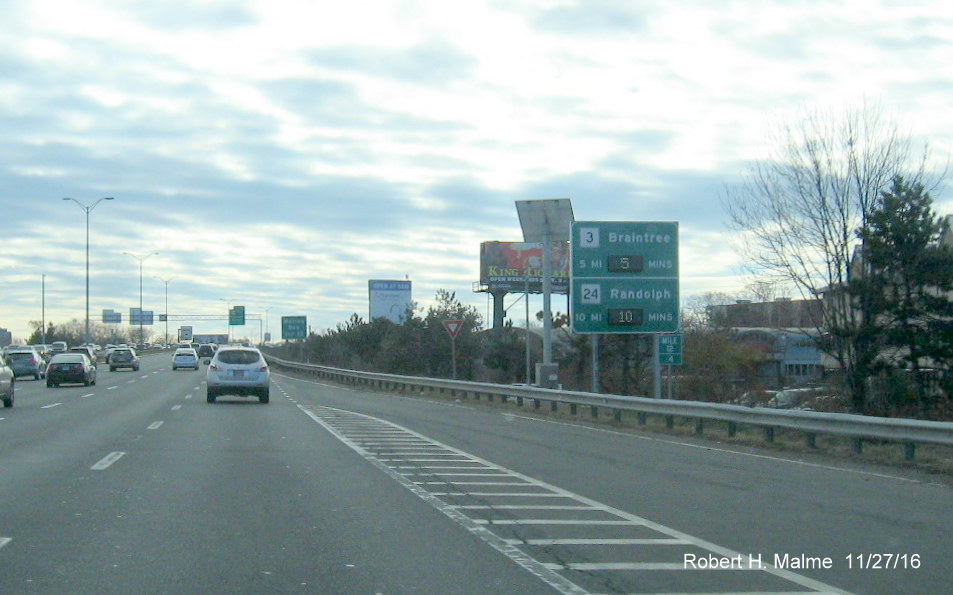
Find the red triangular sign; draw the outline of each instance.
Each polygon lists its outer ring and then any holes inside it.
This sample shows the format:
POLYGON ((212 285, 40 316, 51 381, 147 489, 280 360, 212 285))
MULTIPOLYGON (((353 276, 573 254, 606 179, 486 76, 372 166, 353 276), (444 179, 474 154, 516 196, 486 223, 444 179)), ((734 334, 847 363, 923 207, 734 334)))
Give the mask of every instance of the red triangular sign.
POLYGON ((464 322, 463 320, 443 320, 443 325, 447 332, 451 338, 456 338, 463 326, 464 322))

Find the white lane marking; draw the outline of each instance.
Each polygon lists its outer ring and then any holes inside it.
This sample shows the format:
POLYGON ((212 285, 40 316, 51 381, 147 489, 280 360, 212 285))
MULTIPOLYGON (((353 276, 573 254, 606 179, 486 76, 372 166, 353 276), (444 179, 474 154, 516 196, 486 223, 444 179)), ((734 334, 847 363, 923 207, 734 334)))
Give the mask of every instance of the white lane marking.
POLYGON ((563 545, 576 545, 578 546, 587 545, 690 545, 690 543, 681 539, 668 539, 664 538, 650 539, 609 538, 603 539, 590 539, 583 538, 579 539, 511 539, 506 540, 514 545, 550 546, 563 545))
POLYGON ((104 470, 106 469, 126 454, 125 452, 118 451, 114 451, 109 454, 91 467, 91 470, 104 470))
MULTIPOLYGON (((687 570, 684 564, 655 563, 651 566, 613 566, 616 562, 565 564, 546 564, 523 552, 490 529, 493 525, 525 526, 622 525, 641 526, 671 539, 677 539, 720 556, 733 557, 743 555, 730 549, 613 507, 495 464, 427 437, 402 426, 366 415, 329 407, 316 407, 324 416, 299 405, 301 410, 366 460, 499 551, 561 592, 568 593, 584 592, 579 586, 558 574, 559 570, 687 570), (473 518, 463 514, 461 510, 438 498, 440 494, 427 491, 384 462, 373 452, 364 448, 360 440, 352 440, 347 433, 349 428, 356 426, 360 419, 368 426, 373 424, 403 430, 409 435, 418 437, 459 456, 509 474, 511 478, 521 480, 526 487, 539 489, 544 493, 532 493, 532 497, 541 497, 547 492, 554 497, 566 498, 613 516, 616 520, 522 519, 473 518), (486 528, 486 533, 478 531, 479 526, 486 528)), ((820 593, 848 593, 843 590, 799 574, 767 564, 749 569, 767 573, 820 593)), ((464 490, 446 494, 476 496, 477 493, 464 490)), ((435 482, 457 486, 462 482, 435 482)), ((485 496, 500 497, 501 493, 489 493, 485 496)), ((531 494, 516 493, 523 497, 531 494)))
POLYGON ((148 375, 144 375, 140 376, 140 379, 147 379, 148 377, 148 375))
POLYGON ((299 405, 299 409, 378 469, 390 476, 416 495, 497 550, 561 593, 568 595, 585 595, 586 591, 553 570, 547 568, 542 564, 515 546, 509 544, 484 526, 474 523, 472 519, 408 480, 382 462, 355 442, 346 437, 315 413, 299 405))
POLYGON ((111 386, 106 389, 108 390, 114 390, 120 387, 116 386, 111 386))
POLYGON ((148 426, 148 429, 153 430, 157 429, 162 426, 164 422, 162 421, 157 421, 155 422, 154 422, 148 426))
POLYGON ((4 537, 0 537, 0 548, 4 547, 6 545, 12 541, 12 538, 4 537))
POLYGON ((90 394, 81 395, 81 398, 86 398, 91 397, 95 395, 94 393, 88 393, 90 394))
POLYGON ((187 394, 185 397, 185 399, 191 399, 193 395, 191 394, 187 394))
POLYGON ((171 410, 174 411, 181 409, 182 406, 177 404, 177 405, 172 406, 171 410))
POLYGON ((59 403, 55 403, 40 407, 42 408, 40 409, 47 409, 55 407, 60 405, 63 403, 57 402, 59 403))

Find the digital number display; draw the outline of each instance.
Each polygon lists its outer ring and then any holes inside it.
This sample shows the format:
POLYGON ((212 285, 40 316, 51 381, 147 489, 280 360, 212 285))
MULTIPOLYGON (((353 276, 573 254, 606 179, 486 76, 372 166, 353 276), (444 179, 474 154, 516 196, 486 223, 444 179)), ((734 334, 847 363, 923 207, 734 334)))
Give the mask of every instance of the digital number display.
POLYGON ((607 309, 608 324, 611 326, 641 326, 643 322, 643 310, 634 308, 621 308, 617 309, 607 309))
POLYGON ((641 255, 607 255, 608 272, 613 273, 639 273, 643 271, 643 259, 641 255))

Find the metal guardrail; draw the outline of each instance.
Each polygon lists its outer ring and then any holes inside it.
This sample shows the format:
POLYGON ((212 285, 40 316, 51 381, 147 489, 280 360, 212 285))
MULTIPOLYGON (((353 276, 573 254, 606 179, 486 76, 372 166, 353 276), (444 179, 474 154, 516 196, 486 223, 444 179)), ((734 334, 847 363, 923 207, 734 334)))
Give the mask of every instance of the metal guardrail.
POLYGON ((341 384, 362 385, 397 391, 435 390, 465 397, 472 395, 478 400, 482 394, 492 401, 495 396, 504 402, 513 397, 520 406, 527 398, 539 409, 542 402, 548 402, 554 412, 560 404, 569 406, 571 413, 576 414, 579 406, 590 407, 592 417, 597 417, 600 408, 612 409, 615 420, 621 420, 622 411, 636 412, 640 424, 645 424, 647 414, 665 416, 667 427, 672 428, 676 417, 695 419, 695 434, 702 434, 705 420, 728 422, 728 436, 733 436, 740 424, 763 428, 765 441, 773 441, 776 427, 804 432, 807 446, 814 448, 817 434, 833 435, 852 438, 854 451, 861 453, 864 439, 902 443, 907 461, 914 459, 916 444, 933 444, 953 446, 953 422, 942 422, 865 416, 850 414, 748 407, 736 405, 670 400, 547 389, 528 386, 472 382, 365 372, 282 360, 266 354, 266 358, 273 366, 312 374, 341 384))

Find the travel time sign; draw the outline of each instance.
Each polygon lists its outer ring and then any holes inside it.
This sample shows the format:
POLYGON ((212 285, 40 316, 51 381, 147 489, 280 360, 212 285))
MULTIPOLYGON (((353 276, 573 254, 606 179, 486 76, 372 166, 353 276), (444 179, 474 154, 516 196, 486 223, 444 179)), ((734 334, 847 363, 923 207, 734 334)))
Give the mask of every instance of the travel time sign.
POLYGON ((594 334, 637 333, 672 333, 679 329, 678 224, 674 222, 573 222, 571 230, 571 316, 573 332, 594 334))

